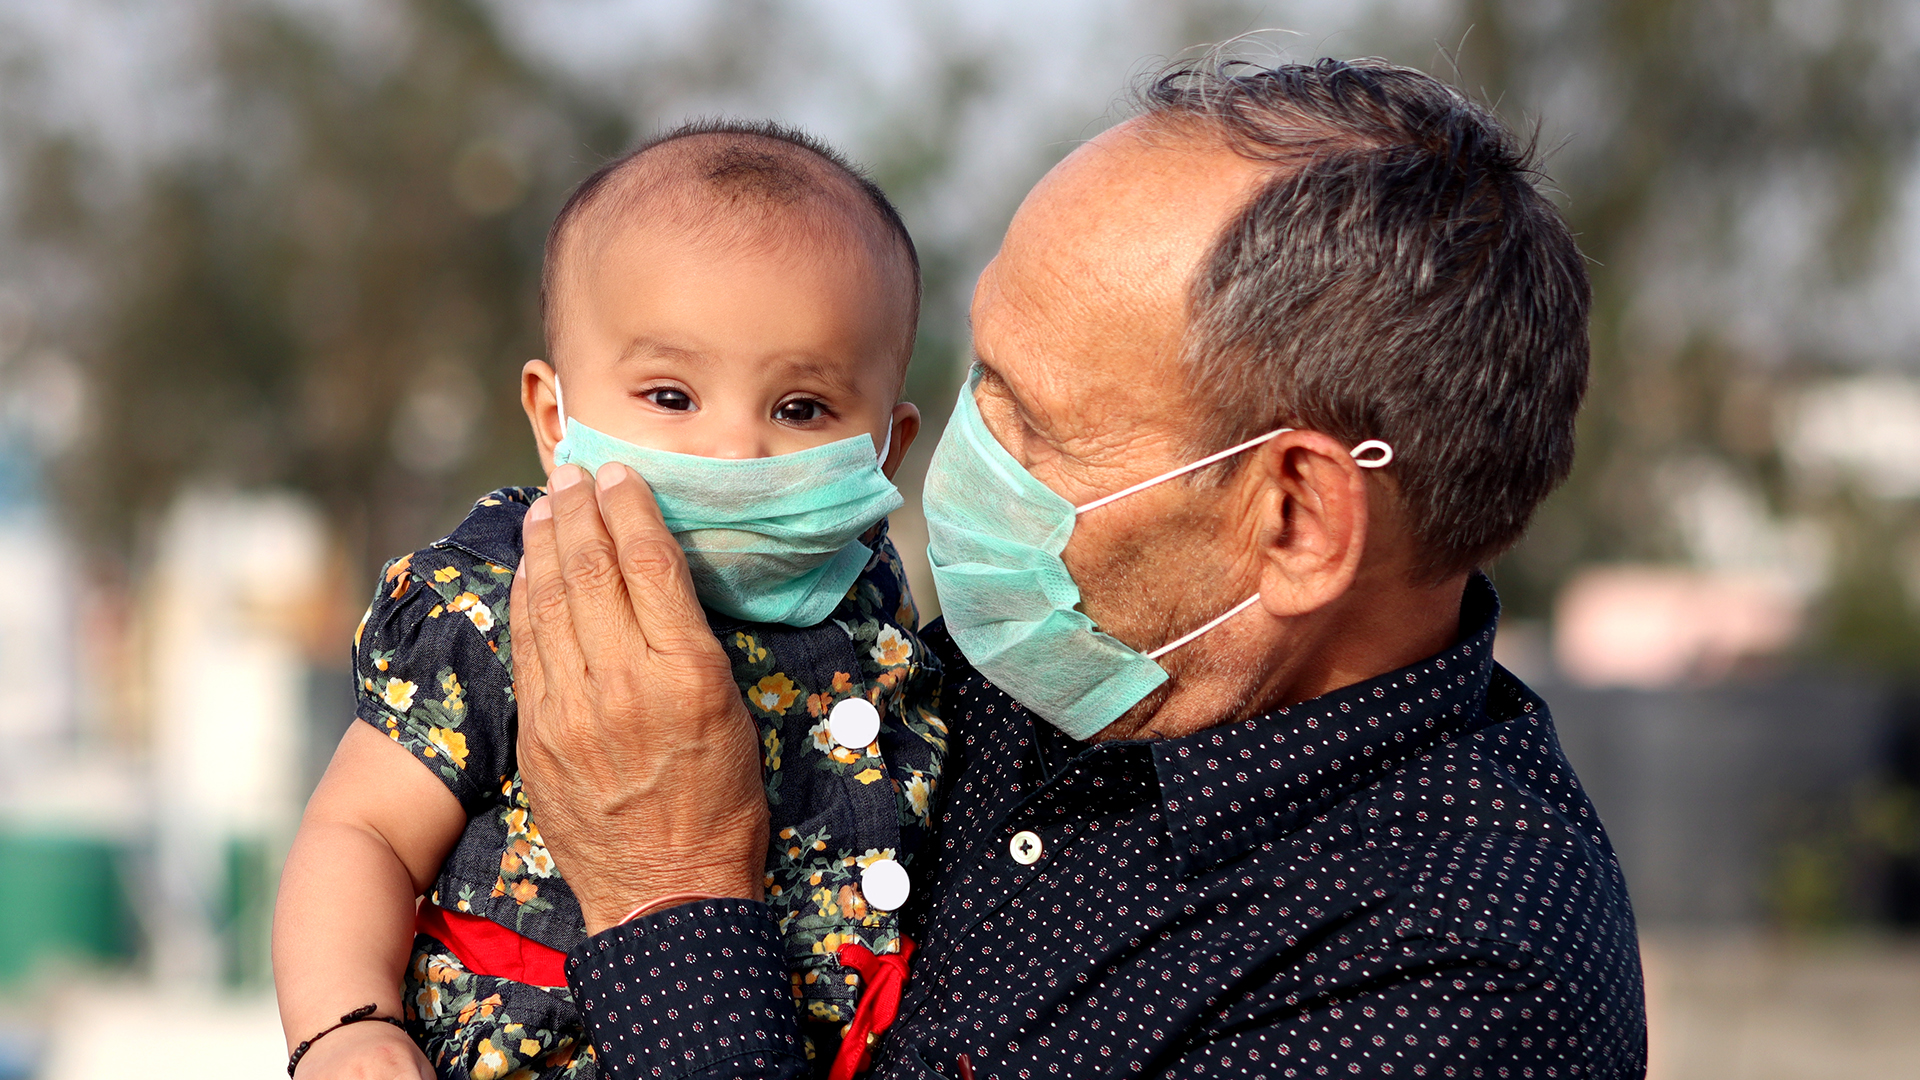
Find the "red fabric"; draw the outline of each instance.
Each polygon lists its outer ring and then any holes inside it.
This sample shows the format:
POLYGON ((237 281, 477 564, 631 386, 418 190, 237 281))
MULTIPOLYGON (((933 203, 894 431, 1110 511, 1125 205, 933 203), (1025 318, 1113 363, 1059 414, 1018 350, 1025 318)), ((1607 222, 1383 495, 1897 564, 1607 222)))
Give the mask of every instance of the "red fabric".
POLYGON ((914 945, 911 940, 902 935, 898 954, 877 955, 861 945, 851 943, 843 944, 837 953, 840 965, 854 969, 862 981, 860 1001, 830 1071, 829 1080, 850 1080, 870 1064, 869 1036, 882 1032, 896 1019, 914 945))
POLYGON ((541 987, 566 987, 565 953, 534 941, 485 918, 444 909, 430 903, 421 903, 416 916, 416 929, 441 941, 472 973, 511 980, 541 987))

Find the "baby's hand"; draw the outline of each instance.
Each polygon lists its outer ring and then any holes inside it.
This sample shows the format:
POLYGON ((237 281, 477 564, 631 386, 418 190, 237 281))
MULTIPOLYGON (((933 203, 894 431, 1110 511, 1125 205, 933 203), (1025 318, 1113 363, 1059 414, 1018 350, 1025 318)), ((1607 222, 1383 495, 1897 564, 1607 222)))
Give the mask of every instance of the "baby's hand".
POLYGON ((348 1025, 327 1035, 313 1045, 297 1066, 293 1080, 435 1080, 434 1070, 419 1048, 405 1032, 392 1024, 376 1021, 365 1021, 348 1025))

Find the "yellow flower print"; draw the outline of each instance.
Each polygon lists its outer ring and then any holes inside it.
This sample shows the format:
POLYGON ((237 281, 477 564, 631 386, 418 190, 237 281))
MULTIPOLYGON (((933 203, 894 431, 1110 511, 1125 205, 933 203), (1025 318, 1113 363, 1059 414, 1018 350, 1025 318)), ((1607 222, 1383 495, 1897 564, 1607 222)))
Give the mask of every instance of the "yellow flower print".
POLYGON ((455 768, 464 768, 468 752, 467 743, 464 734, 449 728, 438 727, 428 730, 427 741, 445 755, 455 768))
POLYGON ((464 689, 455 673, 450 670, 442 675, 440 680, 441 688, 446 694, 442 704, 450 711, 459 711, 464 710, 464 689))
POLYGON ((404 713, 410 710, 418 685, 405 679, 389 679, 383 691, 383 698, 388 706, 398 712, 404 713))
POLYGON ((925 774, 915 769, 903 788, 903 792, 914 814, 923 819, 927 816, 932 786, 925 774))
MULTIPOLYGON (((470 1022, 476 1015, 486 1018, 491 1017, 494 1011, 501 1003, 500 995, 494 994, 485 999, 471 1001, 462 1008, 459 1014, 459 1022, 464 1025, 470 1022)), ((483 1040, 481 1045, 485 1047, 491 1045, 487 1040, 483 1040)))
POLYGON ((839 906, 848 918, 856 919, 864 919, 868 912, 868 906, 861 892, 850 885, 843 885, 839 891, 838 898, 839 906))
POLYGON ((411 553, 392 565, 386 572, 385 578, 388 583, 398 582, 390 595, 389 599, 400 599, 406 594, 411 585, 411 579, 408 575, 412 557, 411 553))
POLYGON ((502 876, 518 874, 523 864, 523 858, 521 853, 510 848, 501 855, 501 872, 502 876))
POLYGON ((532 901, 538 895, 538 887, 532 880, 522 879, 513 886, 511 894, 516 903, 524 905, 532 901))
POLYGON ((825 692, 809 695, 807 702, 808 715, 815 717, 821 717, 827 713, 834 701, 833 694, 825 692))
POLYGON ((831 691, 835 694, 845 694, 851 692, 853 687, 851 676, 844 672, 836 672, 831 683, 831 691))
POLYGON ((884 774, 880 770, 870 767, 856 774, 854 778, 864 784, 871 784, 883 778, 884 774))
POLYGON ((870 654, 876 662, 885 667, 892 667, 904 664, 912 657, 912 644, 895 625, 886 625, 880 630, 870 654))
POLYGON ((506 567, 491 563, 486 563, 485 567, 489 572, 497 576, 510 576, 513 572, 506 567))
POLYGON ((777 672, 761 679, 748 694, 749 700, 764 712, 782 716, 799 695, 799 688, 785 675, 777 672))
POLYGON ((881 849, 869 849, 855 859, 856 864, 863 869, 882 859, 895 859, 894 849, 888 848, 881 849))
POLYGON ((414 1005, 416 1014, 424 1019, 434 1019, 440 1016, 444 996, 440 987, 432 985, 425 985, 415 994, 414 1005))
POLYGON ((490 609, 482 603, 477 595, 471 592, 463 592, 450 603, 450 608, 455 611, 465 613, 478 629, 483 632, 489 631, 494 625, 493 617, 490 609))
MULTIPOLYGON (((510 1061, 502 1050, 495 1047, 490 1039, 482 1039, 476 1048, 478 1052, 471 1074, 474 1080, 499 1080, 506 1075, 511 1066, 510 1061)), ((461 1024, 467 1023, 469 1019, 463 1009, 461 1024)))
POLYGON ((814 724, 809 731, 809 736, 815 748, 824 753, 831 753, 835 745, 829 730, 829 721, 823 718, 814 724))
POLYGON ((455 566, 447 566, 434 572, 432 576, 437 583, 448 583, 460 577, 460 572, 455 566))
POLYGON ((361 645, 362 638, 365 627, 372 613, 372 609, 371 605, 363 614, 361 619, 357 625, 353 637, 353 643, 356 649, 361 645))
POLYGON ((735 646, 743 651, 748 661, 756 663, 764 659, 767 655, 766 649, 758 644, 753 637, 742 632, 736 632, 734 639, 735 646))
POLYGON ((555 864, 548 850, 543 847, 536 847, 531 849, 525 858, 526 866, 529 873, 535 877, 544 878, 550 877, 554 870, 555 864))
POLYGON ((524 835, 528 832, 529 815, 527 810, 523 808, 516 808, 504 816, 504 823, 510 837, 519 837, 524 835))
POLYGON ((530 1057, 539 1053, 542 1049, 542 1044, 535 1040, 528 1038, 523 1038, 519 1045, 519 1050, 522 1055, 530 1057))
POLYGON ((865 749, 854 749, 834 744, 828 752, 832 760, 841 764, 853 764, 863 759, 866 755, 865 749))

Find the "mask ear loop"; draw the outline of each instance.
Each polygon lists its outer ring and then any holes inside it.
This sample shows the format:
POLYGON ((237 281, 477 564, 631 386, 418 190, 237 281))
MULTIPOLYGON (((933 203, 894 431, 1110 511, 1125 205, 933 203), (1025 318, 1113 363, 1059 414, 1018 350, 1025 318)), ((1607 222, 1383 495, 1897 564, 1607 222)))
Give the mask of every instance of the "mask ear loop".
MULTIPOLYGON (((1213 455, 1187 466, 1078 508, 1076 513, 1104 504, 1167 479, 1186 473, 1242 451, 1292 429, 1284 428, 1266 434, 1248 442, 1213 455)), ((1256 592, 1227 611, 1188 633, 1146 654, 1148 660, 1155 660, 1187 644, 1239 614, 1260 600, 1261 594, 1256 592)), ((1394 449, 1383 440, 1371 439, 1356 445, 1349 452, 1360 468, 1382 468, 1394 459, 1394 449)))
POLYGON ((1395 455, 1393 447, 1384 441, 1377 439, 1369 439, 1358 444, 1350 450, 1350 454, 1360 467, 1372 469, 1384 467, 1392 462, 1395 455), (1377 452, 1377 456, 1363 458, 1362 454, 1377 452))

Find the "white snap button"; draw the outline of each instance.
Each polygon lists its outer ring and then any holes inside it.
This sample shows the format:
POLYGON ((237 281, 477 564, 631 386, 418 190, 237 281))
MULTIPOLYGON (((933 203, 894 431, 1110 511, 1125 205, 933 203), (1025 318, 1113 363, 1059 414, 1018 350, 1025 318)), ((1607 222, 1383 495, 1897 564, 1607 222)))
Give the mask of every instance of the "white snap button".
POLYGON ((1011 857, 1020 865, 1031 865, 1039 861, 1043 854, 1043 846, 1041 838, 1035 832, 1023 830, 1015 834, 1010 840, 1009 849, 1011 857))
POLYGON ((910 881, 907 873, 901 863, 889 858, 882 858, 867 866, 862 872, 862 892, 869 906, 880 911, 894 911, 904 905, 910 892, 910 881))
POLYGON ((863 698, 848 698, 836 703, 829 712, 828 732, 836 744, 849 749, 862 750, 871 745, 879 733, 880 717, 876 707, 863 698))

